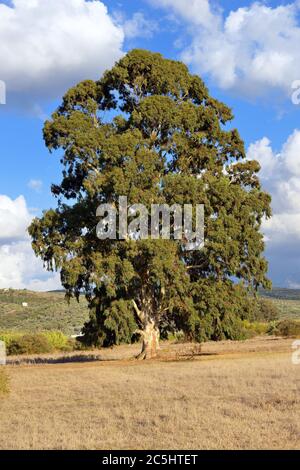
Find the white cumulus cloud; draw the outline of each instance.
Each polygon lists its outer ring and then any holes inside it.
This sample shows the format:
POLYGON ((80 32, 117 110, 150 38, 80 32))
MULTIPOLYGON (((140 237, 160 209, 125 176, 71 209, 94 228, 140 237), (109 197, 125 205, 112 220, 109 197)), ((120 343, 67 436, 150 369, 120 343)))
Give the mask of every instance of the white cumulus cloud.
POLYGON ((10 288, 22 289, 24 288, 43 291, 61 288, 59 274, 47 272, 43 267, 43 263, 35 257, 27 230, 27 228, 33 217, 28 208, 24 197, 20 196, 14 200, 5 195, 0 195, 0 288, 10 288))
POLYGON ((80 0, 12 0, 12 7, 0 3, 0 78, 6 83, 8 95, 8 103, 11 96, 16 92, 20 100, 32 100, 32 97, 52 98, 60 95, 71 85, 83 79, 90 78, 94 79, 99 78, 105 69, 111 66, 123 54, 122 49, 124 34, 123 28, 115 24, 110 16, 106 7, 101 1, 95 0, 90 1, 80 0))
POLYGON ((269 179, 275 173, 273 173, 278 161, 275 157, 271 146, 271 142, 266 136, 260 140, 255 142, 250 145, 247 153, 247 157, 251 160, 258 160, 261 166, 260 177, 264 179, 269 179))
POLYGON ((152 4, 158 7, 164 7, 170 11, 170 9, 192 24, 199 26, 202 26, 206 28, 212 28, 216 26, 215 22, 218 17, 216 13, 212 11, 212 9, 209 0, 149 0, 152 4))
POLYGON ((0 195, 0 243, 6 240, 10 240, 15 241, 24 239, 26 228, 29 224, 32 217, 27 207, 26 202, 23 196, 20 196, 14 200, 5 195, 0 195))
POLYGON ((152 4, 164 7, 186 22, 191 39, 190 44, 182 50, 182 59, 193 65, 197 73, 210 75, 218 86, 224 89, 232 89, 248 96, 255 96, 279 90, 288 95, 292 95, 292 83, 300 78, 300 24, 299 20, 300 4, 298 0, 282 5, 272 7, 255 1, 249 6, 230 11, 227 15, 222 14, 220 9, 213 9, 212 4, 217 4, 208 0, 149 0, 152 4))
POLYGON ((153 21, 145 18, 144 14, 140 12, 136 12, 130 19, 123 19, 121 14, 119 20, 122 25, 126 38, 129 39, 140 37, 149 38, 153 36, 154 32, 158 30, 158 25, 153 21))
POLYGON ((248 159, 255 159, 259 161, 261 165, 261 175, 263 187, 272 195, 272 209, 273 213, 272 217, 264 222, 263 229, 266 238, 267 252, 267 256, 271 262, 271 271, 274 278, 278 280, 276 285, 291 285, 291 283, 300 283, 300 169, 299 165, 300 157, 300 130, 296 129, 288 138, 278 153, 272 149, 271 141, 265 137, 262 139, 250 145, 247 153, 248 159))

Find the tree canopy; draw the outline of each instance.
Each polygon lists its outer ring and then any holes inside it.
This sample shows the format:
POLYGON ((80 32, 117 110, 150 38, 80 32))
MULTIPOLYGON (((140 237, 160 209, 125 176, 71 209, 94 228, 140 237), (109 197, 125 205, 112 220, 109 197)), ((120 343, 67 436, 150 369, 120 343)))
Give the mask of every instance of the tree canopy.
POLYGON ((45 143, 50 151, 58 150, 61 155, 62 181, 52 186, 52 192, 57 199, 57 208, 45 211, 42 217, 34 219, 29 229, 35 254, 44 260, 47 268, 61 271, 61 281, 69 296, 86 295, 91 309, 91 319, 84 329, 86 340, 93 344, 109 345, 132 340, 140 335, 144 338, 141 357, 154 357, 159 344, 159 336, 176 329, 182 330, 192 339, 200 341, 208 338, 217 339, 231 337, 236 324, 250 309, 248 292, 260 286, 268 287, 266 260, 263 256, 264 242, 260 230, 262 219, 271 215, 269 195, 262 190, 258 176, 260 164, 246 159, 244 144, 237 130, 228 128, 233 116, 231 109, 212 97, 200 77, 192 74, 183 63, 163 58, 160 54, 142 50, 132 50, 97 81, 87 80, 70 89, 64 96, 61 104, 44 126, 45 143), (96 210, 100 203, 116 204, 120 195, 128 197, 128 204, 143 203, 148 209, 153 204, 205 204, 205 246, 202 250, 186 251, 182 240, 143 240, 98 240, 96 233, 96 210))

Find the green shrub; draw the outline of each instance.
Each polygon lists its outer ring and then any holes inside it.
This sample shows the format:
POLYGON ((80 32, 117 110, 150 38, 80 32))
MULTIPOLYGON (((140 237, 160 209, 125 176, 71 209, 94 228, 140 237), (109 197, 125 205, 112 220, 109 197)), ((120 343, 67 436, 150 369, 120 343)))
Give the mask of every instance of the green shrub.
POLYGON ((186 339, 186 337, 183 331, 181 329, 180 331, 176 331, 169 333, 166 339, 170 340, 168 341, 173 341, 177 343, 181 343, 185 341, 186 339))
POLYGON ((283 320, 276 323, 271 324, 269 328, 268 333, 271 335, 287 337, 296 337, 300 336, 300 323, 299 321, 291 320, 283 320))
POLYGON ((16 340, 17 340, 25 334, 21 332, 15 332, 7 331, 5 332, 0 332, 0 340, 5 342, 7 348, 9 347, 10 343, 16 340))
POLYGON ((275 303, 271 300, 265 298, 261 298, 257 300, 256 307, 253 311, 253 320, 257 322, 269 322, 274 321, 279 319, 280 314, 278 309, 275 303))
POLYGON ((249 320, 245 320, 244 319, 243 324, 244 329, 248 332, 248 337, 254 337, 254 336, 267 334, 269 329, 269 325, 268 323, 260 322, 257 321, 251 322, 249 320))
POLYGON ((37 350, 36 353, 51 352, 55 350, 60 351, 72 351, 79 348, 77 341, 69 338, 60 331, 46 331, 38 333, 14 332, 9 331, 7 332, 0 332, 0 340, 5 342, 8 354, 30 354, 29 349, 37 350), (38 346, 34 347, 35 342, 38 346))
POLYGON ((69 341, 68 337, 61 332, 59 331, 46 331, 42 333, 49 342, 53 349, 60 350, 64 350, 68 349, 69 345, 69 341))
POLYGON ((53 352, 54 348, 44 334, 40 333, 35 334, 27 334, 20 337, 11 341, 7 347, 7 351, 9 355, 34 354, 48 353, 53 352))

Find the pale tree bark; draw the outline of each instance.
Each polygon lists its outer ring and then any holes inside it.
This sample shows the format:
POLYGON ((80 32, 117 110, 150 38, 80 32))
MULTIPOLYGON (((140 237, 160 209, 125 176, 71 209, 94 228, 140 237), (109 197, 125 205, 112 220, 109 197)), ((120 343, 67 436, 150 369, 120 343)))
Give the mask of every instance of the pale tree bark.
POLYGON ((143 338, 142 349, 141 353, 137 357, 137 359, 151 359, 156 357, 159 349, 159 328, 156 326, 154 321, 149 320, 149 322, 141 332, 143 338))
POLYGON ((155 319, 150 314, 139 309, 135 301, 132 301, 134 308, 139 319, 142 325, 142 329, 138 331, 142 337, 143 340, 142 345, 142 349, 141 353, 137 357, 137 359, 151 359, 156 357, 159 349, 159 345, 160 335, 159 328, 155 319))

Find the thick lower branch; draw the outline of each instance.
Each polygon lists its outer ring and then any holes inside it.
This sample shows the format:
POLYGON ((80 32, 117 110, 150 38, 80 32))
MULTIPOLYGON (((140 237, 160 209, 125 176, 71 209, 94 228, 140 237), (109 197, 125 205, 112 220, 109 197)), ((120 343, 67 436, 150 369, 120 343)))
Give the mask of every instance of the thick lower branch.
POLYGON ((132 303, 137 316, 141 323, 144 323, 146 318, 145 315, 142 310, 139 309, 134 299, 132 299, 132 303))

